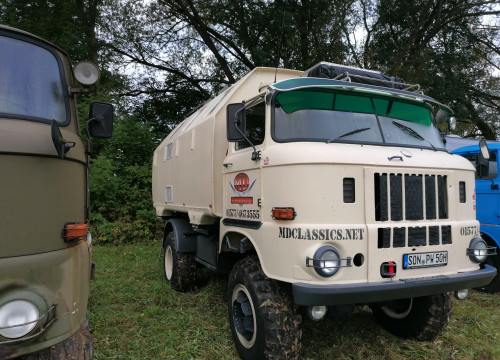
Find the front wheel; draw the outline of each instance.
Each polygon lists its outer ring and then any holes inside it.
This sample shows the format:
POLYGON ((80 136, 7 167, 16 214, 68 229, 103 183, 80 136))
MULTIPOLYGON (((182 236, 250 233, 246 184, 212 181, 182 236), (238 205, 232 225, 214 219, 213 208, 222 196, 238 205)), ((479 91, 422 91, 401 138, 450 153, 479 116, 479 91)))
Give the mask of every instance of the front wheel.
POLYGON ((301 345, 300 341, 302 333, 301 328, 302 318, 297 312, 291 296, 281 284, 265 276, 256 257, 248 257, 235 264, 229 277, 227 297, 229 320, 233 338, 240 357, 245 360, 274 359, 297 359, 301 345))
POLYGON ((192 253, 185 253, 177 252, 174 233, 170 232, 166 238, 166 243, 163 249, 162 255, 164 268, 165 279, 169 282, 173 290, 181 292, 186 292, 191 290, 196 286, 197 270, 197 266, 195 260, 195 255, 192 253))
POLYGON ((453 304, 451 293, 445 293, 441 294, 414 298, 396 300, 381 304, 371 306, 373 315, 378 323, 388 331, 397 336, 423 341, 432 341, 440 334, 449 321, 453 304))
POLYGON ((88 360, 92 359, 92 347, 91 336, 87 319, 85 319, 84 323, 77 332, 67 339, 59 343, 48 348, 35 353, 16 358, 18 360, 88 360))

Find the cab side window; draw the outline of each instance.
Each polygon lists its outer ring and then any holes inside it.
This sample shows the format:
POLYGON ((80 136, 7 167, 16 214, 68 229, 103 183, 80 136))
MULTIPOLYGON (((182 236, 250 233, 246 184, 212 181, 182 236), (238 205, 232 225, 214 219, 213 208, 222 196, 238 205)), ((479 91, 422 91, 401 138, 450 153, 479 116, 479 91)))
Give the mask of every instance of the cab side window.
MULTIPOLYGON (((253 145, 259 145, 263 143, 265 134, 265 103, 264 101, 260 103, 245 110, 246 116, 246 134, 245 134, 250 141, 253 145)), ((236 143, 236 150, 239 150, 247 148, 251 146, 246 140, 244 140, 236 143)))

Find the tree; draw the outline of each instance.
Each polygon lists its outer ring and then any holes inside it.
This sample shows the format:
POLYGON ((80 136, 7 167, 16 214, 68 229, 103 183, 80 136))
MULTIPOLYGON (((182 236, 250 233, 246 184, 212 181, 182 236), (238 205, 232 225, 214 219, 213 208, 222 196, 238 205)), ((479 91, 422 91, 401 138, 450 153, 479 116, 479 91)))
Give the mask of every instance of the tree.
POLYGON ((97 0, 4 0, 0 8, 0 22, 7 25, 25 30, 52 42, 68 52, 74 61, 91 60, 97 63, 98 57, 98 43, 95 31, 99 15, 99 7, 102 1, 97 0))
MULTIPOLYGON (((492 74, 500 69, 498 58, 500 54, 500 27, 486 25, 484 16, 488 16, 490 21, 499 19, 500 11, 496 1, 456 0, 413 1, 405 0, 382 0, 371 4, 371 8, 376 8, 377 18, 368 29, 371 39, 365 46, 365 63, 392 74, 396 74, 409 81, 420 83, 430 95, 450 105, 455 110, 458 120, 473 125, 466 128, 465 135, 480 135, 489 139, 496 139, 498 128, 485 114, 493 112, 500 113, 498 82, 492 74)), ((368 7, 369 1, 363 3, 368 7)))

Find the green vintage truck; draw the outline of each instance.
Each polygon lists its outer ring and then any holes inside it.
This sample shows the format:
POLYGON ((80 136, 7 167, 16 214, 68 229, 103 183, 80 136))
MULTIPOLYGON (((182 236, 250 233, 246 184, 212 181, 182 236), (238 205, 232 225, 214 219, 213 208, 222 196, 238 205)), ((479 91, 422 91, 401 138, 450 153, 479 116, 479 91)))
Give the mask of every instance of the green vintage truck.
MULTIPOLYGON (((75 87, 73 77, 84 87, 93 85, 99 78, 98 67, 85 61, 73 68, 66 53, 48 42, 23 31, 0 25, 0 139, 0 359, 9 359, 22 356, 26 359, 91 359, 92 353, 86 313, 92 267, 91 236, 88 230, 89 208, 88 182, 90 143, 81 137, 76 105, 75 94, 87 90, 75 87)), ((105 103, 92 103, 87 124, 89 138, 108 138, 112 135, 113 106, 105 103)))

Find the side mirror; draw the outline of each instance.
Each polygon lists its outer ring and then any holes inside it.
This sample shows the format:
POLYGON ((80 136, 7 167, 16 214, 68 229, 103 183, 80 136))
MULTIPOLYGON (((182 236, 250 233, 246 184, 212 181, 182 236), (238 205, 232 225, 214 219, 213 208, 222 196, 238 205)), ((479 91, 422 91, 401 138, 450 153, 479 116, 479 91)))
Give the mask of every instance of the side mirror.
POLYGON ((479 142, 479 146, 482 158, 489 160, 490 156, 488 147, 486 141, 483 139, 482 138, 479 142))
POLYGON ((455 130, 456 128, 456 123, 457 125, 456 118, 454 117, 450 117, 448 120, 448 126, 449 130, 455 130))
POLYGON ((114 114, 113 116, 114 109, 112 105, 110 104, 98 102, 93 102, 90 107, 89 115, 89 119, 87 122, 87 129, 89 137, 94 138, 108 139, 112 136, 113 130, 113 122, 114 114))
POLYGON ((447 112, 446 113, 443 109, 439 109, 435 117, 436 121, 438 124, 444 122, 448 117, 449 116, 447 112))
POLYGON ((244 109, 244 104, 240 103, 236 103, 227 105, 227 117, 226 121, 227 125, 227 140, 231 142, 243 141, 245 139, 244 135, 246 131, 246 115, 244 109))
POLYGON ((481 139, 479 143, 480 152, 478 158, 478 163, 476 168, 477 174, 479 178, 487 178, 489 174, 489 157, 490 159, 489 150, 485 140, 481 139))
POLYGON ((455 130, 456 128, 456 118, 449 115, 452 115, 452 113, 442 109, 439 109, 436 115, 435 119, 438 124, 442 123, 446 121, 448 126, 448 130, 455 130))

